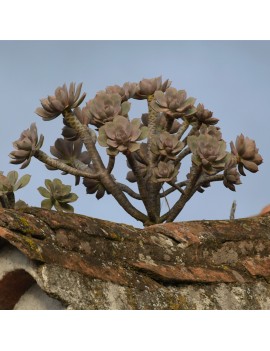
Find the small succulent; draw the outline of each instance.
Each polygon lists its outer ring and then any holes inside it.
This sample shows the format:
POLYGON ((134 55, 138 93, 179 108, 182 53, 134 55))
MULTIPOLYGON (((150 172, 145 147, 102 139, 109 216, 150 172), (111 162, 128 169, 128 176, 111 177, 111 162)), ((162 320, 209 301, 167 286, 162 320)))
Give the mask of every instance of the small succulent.
POLYGON ((14 171, 10 171, 5 177, 1 171, 0 173, 0 196, 7 194, 9 192, 14 192, 24 187, 29 183, 31 176, 27 174, 23 176, 18 180, 18 172, 14 171))
POLYGON ((140 99, 138 100, 147 99, 147 97, 152 95, 158 90, 163 92, 167 90, 169 87, 171 83, 168 79, 163 83, 162 84, 162 80, 161 76, 156 78, 150 79, 144 79, 142 80, 138 83, 136 91, 133 97, 135 99, 140 99))
POLYGON ((134 119, 130 122, 128 119, 122 116, 116 116, 112 122, 107 122, 104 126, 99 129, 99 133, 98 140, 99 144, 104 147, 108 147, 107 151, 108 155, 115 156, 120 152, 124 153, 128 151, 133 152, 137 151, 140 147, 140 144, 136 142, 142 140, 147 137, 147 127, 141 127, 141 123, 140 118, 134 119))
POLYGON ((181 141, 179 141, 178 137, 175 135, 173 135, 166 131, 164 131, 159 134, 155 136, 154 142, 152 145, 151 151, 155 154, 165 156, 170 159, 174 160, 176 159, 176 155, 184 148, 185 144, 181 141))
POLYGON ((74 212, 74 208, 68 203, 76 201, 78 197, 75 193, 71 193, 71 186, 63 184, 61 180, 57 179, 53 179, 53 181, 46 179, 45 184, 46 188, 42 187, 38 188, 39 193, 45 198, 41 203, 41 207, 50 210, 53 206, 57 211, 66 212, 74 212))
POLYGON ((199 131, 195 134, 197 135, 201 135, 200 134, 206 135, 206 134, 211 136, 215 138, 220 141, 222 140, 222 133, 220 132, 220 128, 215 126, 211 125, 202 124, 200 127, 199 131))
POLYGON ((84 178, 83 183, 86 188, 86 193, 89 194, 97 194, 95 195, 98 200, 102 198, 105 195, 106 191, 106 190, 102 183, 98 180, 94 179, 84 178))
POLYGON ((85 164, 85 165, 89 165, 91 161, 91 160, 87 151, 82 151, 83 143, 80 139, 73 141, 61 138, 58 138, 55 142, 54 146, 50 146, 50 153, 62 162, 74 167, 76 167, 76 161, 78 160, 85 164))
POLYGON ((230 143, 232 154, 236 156, 238 165, 238 170, 241 175, 245 176, 244 168, 254 173, 258 171, 258 165, 260 165, 263 161, 262 157, 261 156, 258 152, 259 151, 256 145, 255 141, 250 139, 242 134, 239 136, 237 136, 235 146, 233 142, 230 143))
MULTIPOLYGON (((67 124, 67 123, 64 117, 63 120, 64 126, 62 130, 62 135, 68 140, 74 141, 78 139, 79 137, 78 133, 72 128, 68 125, 67 124)), ((86 125, 88 125, 90 121, 85 106, 82 110, 80 107, 78 107, 74 109, 74 113, 76 117, 77 117, 81 124, 86 125)))
POLYGON ((224 186, 228 188, 233 191, 235 191, 235 185, 237 185, 241 184, 240 177, 240 176, 236 168, 237 164, 236 158, 233 156, 231 156, 227 162, 226 162, 224 170, 224 178, 223 182, 224 186))
POLYGON ((122 102, 121 96, 117 93, 110 94, 103 92, 99 92, 95 98, 89 101, 86 105, 86 112, 89 117, 89 123, 99 128, 107 122, 112 121, 117 115, 127 116, 130 108, 130 103, 126 101, 122 102))
POLYGON ((196 112, 194 115, 194 116, 198 121, 207 125, 213 125, 217 123, 218 123, 219 119, 211 117, 213 116, 213 112, 212 112, 207 109, 205 109, 203 104, 198 104, 198 105, 196 108, 196 112))
POLYGON ((21 133, 20 138, 14 142, 13 141, 13 145, 16 150, 12 151, 9 155, 11 159, 10 163, 15 164, 22 164, 20 169, 22 169, 28 166, 34 153, 42 147, 44 139, 44 137, 41 133, 39 140, 38 137, 36 123, 32 123, 29 129, 25 130, 21 133))
POLYGON ((83 101, 86 95, 84 92, 81 97, 80 95, 82 86, 82 83, 79 84, 75 90, 75 83, 71 83, 68 91, 66 84, 61 87, 56 88, 54 96, 49 96, 46 98, 40 100, 42 107, 37 108, 35 112, 45 121, 49 121, 57 117, 66 110, 69 110, 78 107, 83 101))
POLYGON ((163 112, 167 117, 172 118, 186 117, 194 115, 196 111, 194 104, 196 99, 192 97, 188 98, 185 90, 181 90, 177 91, 177 89, 170 87, 165 92, 161 91, 155 91, 154 98, 151 105, 154 110, 158 112, 163 112))
POLYGON ((224 169, 226 160, 228 154, 226 151, 226 144, 224 140, 219 140, 215 137, 208 134, 201 134, 198 136, 193 135, 187 138, 187 142, 192 152, 192 162, 198 166, 202 165, 203 170, 209 175, 214 174, 223 169, 224 169))
POLYGON ((153 170, 153 181, 156 182, 160 183, 161 182, 175 182, 177 174, 178 174, 179 170, 180 164, 176 165, 171 161, 166 162, 160 161, 157 165, 153 170))

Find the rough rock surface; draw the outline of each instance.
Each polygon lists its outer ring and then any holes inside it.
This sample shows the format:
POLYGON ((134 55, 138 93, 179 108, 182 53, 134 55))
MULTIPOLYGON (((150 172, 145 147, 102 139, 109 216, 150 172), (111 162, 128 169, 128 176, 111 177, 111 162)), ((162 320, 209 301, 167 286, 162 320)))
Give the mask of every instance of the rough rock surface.
MULTIPOLYGON (((66 309, 270 309, 270 215, 227 221, 197 221, 156 225, 141 230, 124 224, 119 224, 75 214, 65 214, 37 208, 28 208, 23 210, 0 209, 0 254, 8 243, 15 247, 28 258, 32 268, 28 272, 47 295, 59 301, 66 309)), ((1 281, 7 277, 3 273, 0 282, 0 303, 4 297, 5 289, 1 287, 1 281)))

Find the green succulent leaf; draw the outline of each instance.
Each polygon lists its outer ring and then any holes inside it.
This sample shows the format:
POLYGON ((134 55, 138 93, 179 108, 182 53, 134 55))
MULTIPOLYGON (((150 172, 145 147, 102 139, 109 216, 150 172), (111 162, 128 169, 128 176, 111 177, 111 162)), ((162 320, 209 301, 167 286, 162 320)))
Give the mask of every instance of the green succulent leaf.
POLYGON ((78 195, 74 194, 76 193, 71 193, 67 196, 62 198, 59 198, 59 202, 62 204, 63 203, 74 202, 78 199, 78 195))
POLYGON ((53 191, 53 184, 51 180, 47 179, 45 179, 45 185, 49 191, 53 191))
POLYGON ((121 115, 126 116, 127 116, 129 111, 130 111, 131 103, 127 101, 126 101, 122 103, 121 106, 121 115))
POLYGON ((52 201, 50 200, 52 199, 44 199, 43 201, 42 199, 41 206, 41 207, 46 209, 51 210, 51 209, 53 205, 52 201))
POLYGON ((12 171, 7 174, 7 178, 10 184, 14 187, 14 186, 18 179, 18 172, 16 171, 12 171))
POLYGON ((27 174, 23 176, 17 181, 17 182, 14 187, 14 191, 18 191, 17 190, 22 188, 26 186, 29 182, 31 178, 31 175, 27 174))
MULTIPOLYGON (((66 203, 61 203, 61 205, 59 204, 61 207, 61 211, 67 212, 70 213, 74 213, 74 209, 73 206, 66 203)), ((58 208, 57 210, 59 211, 58 208)))
POLYGON ((46 189, 44 187, 40 187, 37 189, 42 196, 49 199, 51 196, 50 192, 46 189))

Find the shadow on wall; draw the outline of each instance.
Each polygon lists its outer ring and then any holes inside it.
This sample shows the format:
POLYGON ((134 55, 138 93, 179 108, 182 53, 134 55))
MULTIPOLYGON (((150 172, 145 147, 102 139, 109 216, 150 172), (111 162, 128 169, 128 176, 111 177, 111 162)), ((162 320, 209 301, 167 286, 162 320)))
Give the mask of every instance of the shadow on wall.
POLYGON ((48 296, 39 286, 36 281, 30 273, 31 273, 33 269, 32 264, 24 255, 15 248, 8 244, 4 244, 0 245, 0 310, 60 310, 65 309, 59 301, 48 296))

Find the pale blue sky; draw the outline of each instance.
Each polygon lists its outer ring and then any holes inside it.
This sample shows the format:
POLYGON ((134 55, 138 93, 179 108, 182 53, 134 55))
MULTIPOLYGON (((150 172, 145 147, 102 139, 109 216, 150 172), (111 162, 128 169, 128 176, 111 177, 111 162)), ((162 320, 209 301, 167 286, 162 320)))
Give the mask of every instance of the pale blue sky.
MULTIPOLYGON (((44 178, 61 178, 66 184, 70 184, 79 197, 78 201, 74 203, 75 211, 86 215, 139 226, 140 224, 125 213, 111 196, 107 196, 98 201, 91 195, 86 195, 84 186, 75 187, 72 176, 61 176, 59 171, 53 172, 47 171, 44 165, 33 158, 29 167, 20 171, 18 166, 10 165, 8 154, 13 149, 12 142, 18 138, 22 130, 28 128, 32 122, 36 122, 39 132, 45 135, 44 151, 49 152, 49 148, 60 135, 62 127, 61 118, 45 123, 33 112, 39 105, 39 99, 52 94, 57 86, 74 81, 78 83, 83 81, 83 89, 87 94, 86 101, 94 96, 97 91, 104 89, 107 85, 122 84, 127 81, 137 81, 162 75, 163 79, 170 79, 174 87, 186 90, 189 96, 194 96, 220 119, 219 125, 228 144, 241 133, 255 140, 264 159, 259 172, 255 174, 247 173, 246 177, 241 178, 243 184, 236 187, 236 193, 231 192, 220 183, 215 183, 202 194, 196 194, 188 203, 177 220, 207 219, 223 219, 228 217, 233 200, 237 201, 236 217, 243 217, 258 213, 262 207, 270 202, 270 192, 268 182, 270 171, 269 112, 268 108, 270 91, 270 41, 1 41, 0 46, 0 94, 2 103, 0 117, 1 122, 0 139, 2 155, 0 169, 5 172, 15 169, 22 175, 26 173, 32 174, 31 182, 26 188, 17 192, 17 199, 21 198, 33 206, 39 206, 42 199, 36 188, 44 183, 44 178)), ((146 107, 144 101, 134 101, 130 117, 139 117, 146 107)), ((124 179, 126 172, 125 164, 121 158, 114 172, 114 176, 124 179)), ((167 210, 164 202, 162 209, 167 210)))

